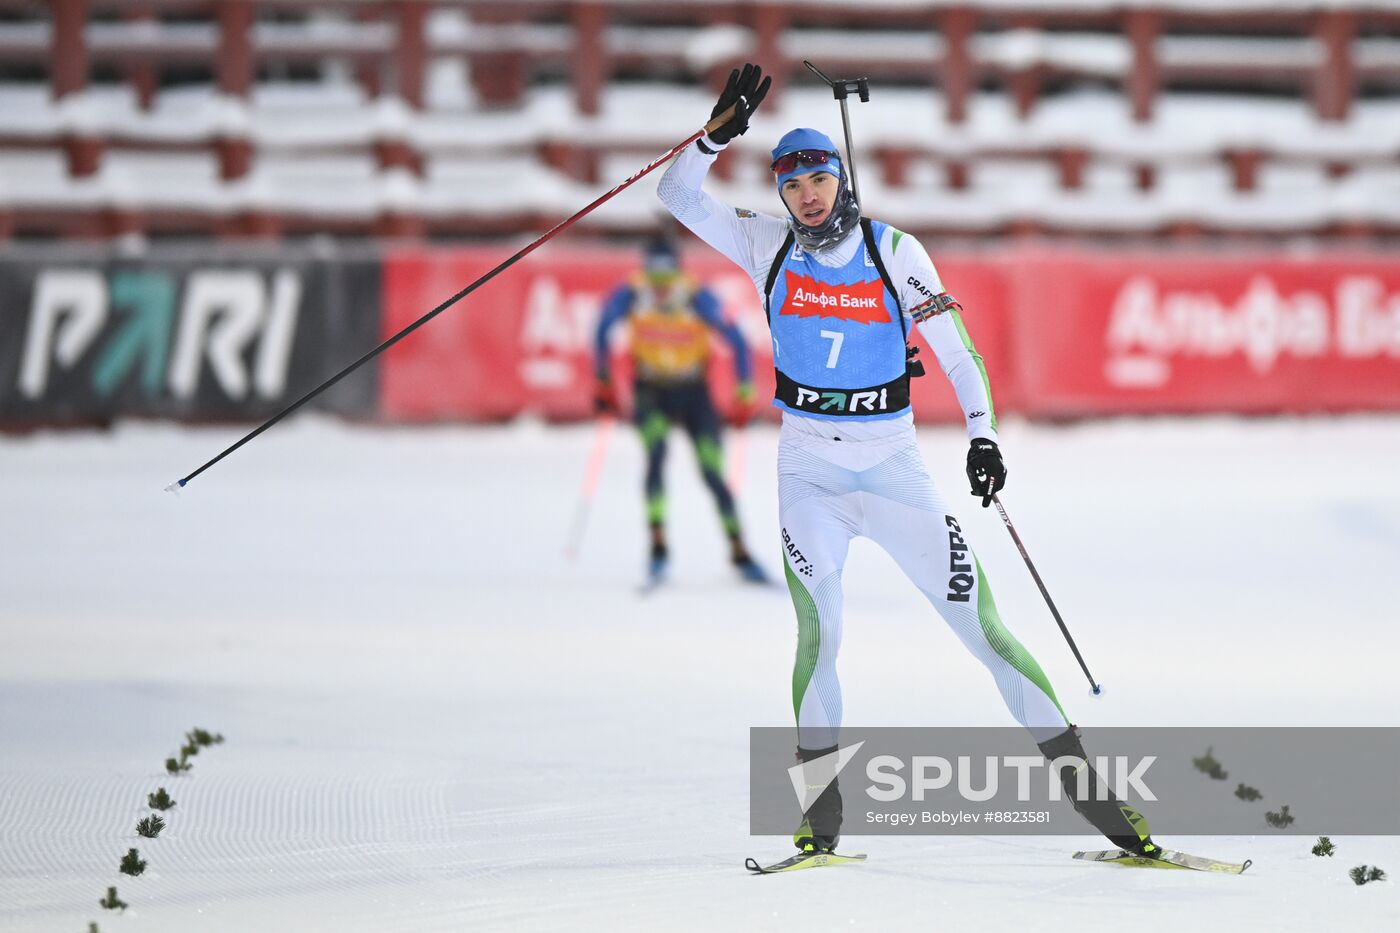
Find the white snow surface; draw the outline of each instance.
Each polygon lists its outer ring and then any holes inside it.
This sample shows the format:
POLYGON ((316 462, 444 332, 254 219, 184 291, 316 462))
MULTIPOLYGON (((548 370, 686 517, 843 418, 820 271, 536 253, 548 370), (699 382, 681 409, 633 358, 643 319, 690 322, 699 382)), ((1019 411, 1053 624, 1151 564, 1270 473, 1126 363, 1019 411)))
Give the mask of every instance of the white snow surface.
MULTIPOLYGON (((1398 927, 1400 880, 1354 887, 1346 869, 1367 862, 1400 877, 1400 838, 1343 837, 1333 859, 1310 856, 1311 839, 1289 836, 1164 838, 1185 851, 1256 863, 1242 877, 1136 870, 1071 861, 1073 849, 1104 847, 1099 837, 847 837, 842 848, 871 853, 865 865, 758 879, 743 871, 743 857, 782 858, 789 842, 747 835, 748 728, 789 723, 794 618, 786 593, 736 583, 686 442, 676 436, 670 466, 674 584, 646 599, 636 593, 644 554, 640 445, 630 431, 616 431, 578 560, 562 553, 594 435, 591 426, 389 428, 308 418, 278 426, 171 496, 160 490, 241 436, 244 428, 128 424, 111 431, 0 437, 0 625, 0 931, 184 931, 739 930, 1007 930, 1380 931, 1398 927), (164 776, 162 764, 195 725, 225 734, 183 777, 164 776), (163 785, 178 802, 160 839, 136 837, 147 794, 163 785), (118 859, 134 846, 150 866, 139 879, 117 873, 118 859), (96 904, 111 884, 132 907, 116 916, 96 904)), ((1107 695, 1095 701, 998 519, 964 492, 962 428, 921 427, 923 452, 979 554, 1007 623, 1043 664, 1072 716, 1084 725, 1398 725, 1393 663, 1400 646, 1400 419, 1345 420, 1129 420, 1056 427, 1010 422, 1001 428, 1011 479, 1003 499, 1107 695)), ((1011 725, 992 682, 881 550, 858 540, 849 558, 842 670, 848 724, 1011 725)), ((742 509, 754 551, 778 572, 774 427, 758 426, 743 436, 742 509)))

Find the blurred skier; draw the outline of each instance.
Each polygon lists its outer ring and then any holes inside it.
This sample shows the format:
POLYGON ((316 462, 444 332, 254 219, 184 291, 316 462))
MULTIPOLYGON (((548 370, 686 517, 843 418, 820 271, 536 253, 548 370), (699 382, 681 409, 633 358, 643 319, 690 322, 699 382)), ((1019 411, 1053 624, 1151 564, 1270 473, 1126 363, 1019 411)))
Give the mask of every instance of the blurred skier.
POLYGON ((630 353, 634 369, 634 421, 640 432, 647 456, 644 490, 650 537, 648 585, 656 585, 665 579, 669 556, 665 529, 667 505, 663 476, 670 424, 677 421, 689 435, 705 482, 713 496, 729 543, 731 561, 746 581, 763 583, 767 577, 745 548, 734 497, 724 479, 719 419, 706 380, 712 330, 724 338, 733 353, 738 383, 730 422, 740 427, 753 415, 754 399, 749 351, 736 325, 723 319, 717 297, 682 273, 676 251, 669 241, 660 237, 646 244, 642 272, 612 292, 604 304, 595 335, 595 408, 599 414, 616 414, 620 405, 612 377, 608 338, 613 326, 626 319, 630 330, 630 353))
MULTIPOLYGON (((916 444, 908 380, 923 371, 908 343, 911 324, 932 348, 964 411, 970 443, 965 469, 973 492, 986 508, 1006 480, 986 371, 961 320, 961 306, 945 289, 921 243, 887 224, 862 218, 838 150, 829 137, 813 128, 794 129, 779 140, 770 157, 775 183, 787 218, 724 205, 701 189, 718 152, 743 132, 771 83, 756 65, 733 71, 711 117, 735 105, 734 117, 681 153, 660 182, 657 194, 679 221, 749 274, 764 302, 773 341, 776 387, 774 405, 783 412, 778 459, 780 518, 787 579, 800 628, 792 688, 800 759, 808 762, 836 751, 843 703, 835 663, 842 635, 842 575, 850 540, 859 534, 884 548, 993 677, 1009 709, 1050 759, 1086 755, 1039 664, 1003 625, 980 565, 924 464, 916 444)), ((1075 801, 1076 809, 1120 848, 1144 856, 1157 852, 1142 816, 1110 793, 1107 800, 1075 801)), ((838 783, 833 780, 806 813, 793 841, 803 853, 831 853, 839 838, 842 808, 838 783)), ((1059 776, 1072 789, 1076 771, 1064 765, 1059 776)), ((1090 769, 1090 786, 1102 782, 1090 769)))

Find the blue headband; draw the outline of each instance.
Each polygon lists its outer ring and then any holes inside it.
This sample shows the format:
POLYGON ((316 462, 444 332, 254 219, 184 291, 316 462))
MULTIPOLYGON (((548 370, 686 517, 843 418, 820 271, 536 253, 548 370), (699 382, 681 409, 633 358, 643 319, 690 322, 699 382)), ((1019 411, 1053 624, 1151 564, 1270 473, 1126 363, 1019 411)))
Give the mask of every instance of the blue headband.
POLYGON ((810 128, 798 128, 790 131, 781 138, 771 154, 773 163, 785 155, 804 150, 817 150, 827 152, 832 154, 826 164, 810 165, 799 164, 790 172, 777 175, 776 180, 779 187, 791 178, 801 174, 824 171, 841 178, 843 172, 840 157, 832 140, 825 134, 810 128))

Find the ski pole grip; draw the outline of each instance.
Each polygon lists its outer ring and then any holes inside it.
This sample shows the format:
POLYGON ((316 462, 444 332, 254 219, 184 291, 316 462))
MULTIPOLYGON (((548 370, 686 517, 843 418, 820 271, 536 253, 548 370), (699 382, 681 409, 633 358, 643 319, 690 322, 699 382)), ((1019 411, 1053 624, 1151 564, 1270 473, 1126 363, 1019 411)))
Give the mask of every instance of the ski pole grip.
POLYGON ((736 112, 737 102, 732 105, 704 125, 704 131, 707 135, 722 126, 733 118, 736 112))

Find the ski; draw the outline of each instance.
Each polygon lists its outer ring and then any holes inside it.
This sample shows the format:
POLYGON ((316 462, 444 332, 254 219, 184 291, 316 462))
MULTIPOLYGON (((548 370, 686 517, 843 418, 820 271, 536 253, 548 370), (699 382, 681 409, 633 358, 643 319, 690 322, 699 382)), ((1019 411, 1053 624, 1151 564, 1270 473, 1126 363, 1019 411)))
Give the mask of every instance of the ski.
POLYGON ((832 866, 860 862, 867 858, 867 854, 845 855, 833 853, 803 852, 768 866, 762 866, 753 858, 746 859, 745 867, 756 874, 764 874, 786 872, 818 867, 832 866))
POLYGON ((1127 866, 1168 869, 1180 869, 1229 874, 1241 874, 1253 863, 1247 859, 1242 863, 1225 862, 1162 848, 1157 856, 1139 856, 1122 849, 1111 849, 1098 851, 1077 851, 1072 857, 1079 860, 1118 864, 1127 866))

